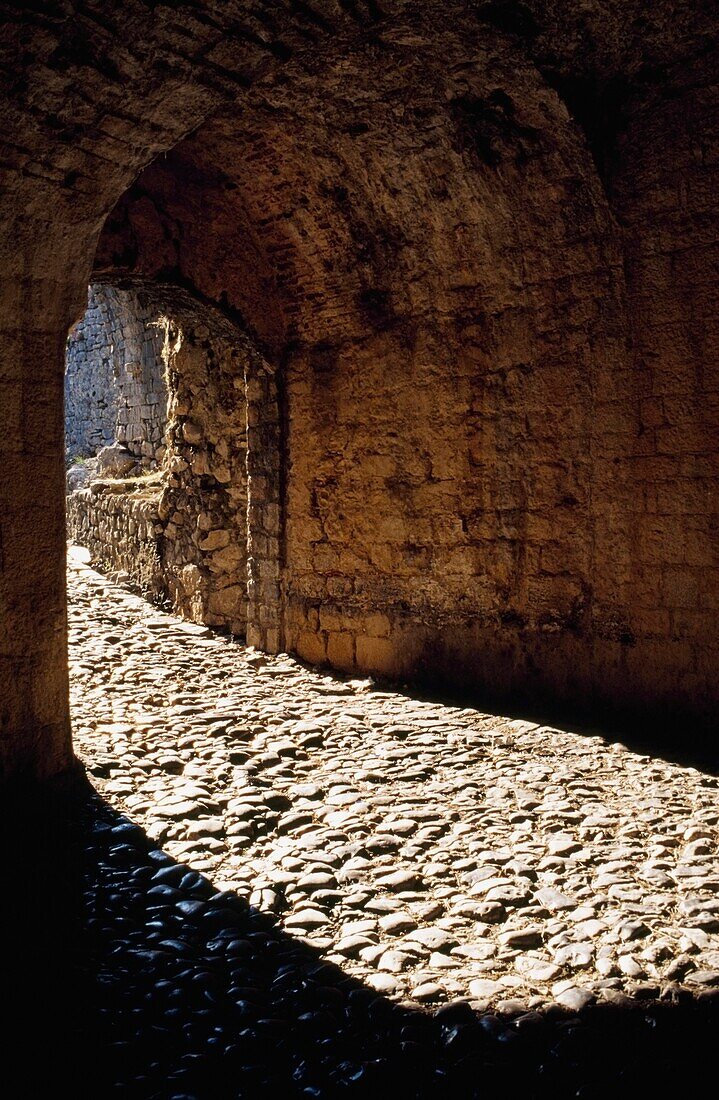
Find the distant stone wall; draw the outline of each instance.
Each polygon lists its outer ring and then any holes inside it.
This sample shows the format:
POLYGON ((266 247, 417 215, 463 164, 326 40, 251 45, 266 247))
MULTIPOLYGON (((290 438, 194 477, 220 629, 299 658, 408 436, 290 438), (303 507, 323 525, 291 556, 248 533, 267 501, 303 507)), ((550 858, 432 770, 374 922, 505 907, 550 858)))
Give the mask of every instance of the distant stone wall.
POLYGON ((127 574, 130 583, 150 599, 158 601, 167 596, 167 588, 162 569, 161 556, 162 527, 158 515, 159 490, 134 492, 128 491, 124 482, 110 483, 103 482, 70 494, 67 499, 67 521, 68 537, 75 543, 89 549, 94 562, 105 572, 127 574))
POLYGON ((161 355, 163 334, 158 324, 158 306, 136 289, 110 287, 99 284, 88 288, 88 310, 69 336, 66 353, 65 396, 65 445, 68 462, 79 456, 93 456, 104 446, 117 441, 125 445, 143 467, 153 469, 163 458, 167 402, 161 355))
POLYGON ((68 461, 80 456, 90 457, 114 441, 117 418, 117 390, 114 382, 110 316, 106 303, 95 295, 90 287, 88 294, 88 308, 82 320, 72 329, 67 342, 65 376, 65 448, 68 461))

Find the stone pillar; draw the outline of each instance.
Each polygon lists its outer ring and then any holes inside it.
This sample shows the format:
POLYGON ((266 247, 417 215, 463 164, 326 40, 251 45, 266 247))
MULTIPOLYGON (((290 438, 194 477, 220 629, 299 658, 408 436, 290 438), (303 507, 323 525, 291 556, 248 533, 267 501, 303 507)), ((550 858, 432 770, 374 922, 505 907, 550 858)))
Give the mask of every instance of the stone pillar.
POLYGON ((248 506, 247 515, 248 549, 248 586, 247 643, 269 653, 279 653, 284 647, 284 622, 281 583, 281 434, 277 378, 271 367, 258 357, 252 356, 246 369, 248 506))
POLYGON ((73 761, 70 732, 66 640, 63 409, 64 348, 68 325, 82 306, 82 280, 76 296, 49 276, 52 247, 45 236, 43 255, 23 253, 15 236, 5 272, 0 301, 0 616, 0 784, 49 779, 71 768, 73 761))
POLYGON ((164 468, 164 486, 158 514, 164 523, 161 557, 172 605, 185 617, 244 636, 246 632, 247 564, 247 491, 245 384, 245 346, 227 337, 207 311, 192 307, 174 311, 170 302, 163 355, 167 366, 168 402, 167 450, 164 468))

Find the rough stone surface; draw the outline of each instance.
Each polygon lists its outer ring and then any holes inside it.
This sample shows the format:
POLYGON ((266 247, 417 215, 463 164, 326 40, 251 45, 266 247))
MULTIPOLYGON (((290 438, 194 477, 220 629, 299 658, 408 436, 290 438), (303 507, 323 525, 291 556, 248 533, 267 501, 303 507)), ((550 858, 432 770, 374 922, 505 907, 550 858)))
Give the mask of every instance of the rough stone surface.
MULTIPOLYGON (((242 635, 246 633, 248 574, 247 387, 257 391, 256 373, 262 371, 262 360, 232 323, 175 287, 134 287, 115 292, 124 294, 125 327, 149 327, 163 336, 157 352, 166 396, 161 464, 156 476, 138 480, 125 476, 137 469, 134 456, 119 442, 101 449, 93 466, 93 485, 81 492, 71 492, 67 504, 68 535, 91 551, 95 562, 109 572, 127 574, 138 589, 155 600, 165 601, 186 618, 242 635)), ((252 541, 252 551, 260 562, 266 551, 261 526, 252 541)), ((261 525, 264 505, 253 508, 253 516, 261 525)))
POLYGON ((70 576, 74 723, 78 750, 102 796, 135 821, 170 857, 211 878, 217 887, 265 911, 346 973, 398 1000, 444 1003, 466 998, 476 1007, 500 1007, 511 1000, 514 1014, 558 1003, 576 1012, 619 995, 642 1002, 670 1001, 699 986, 713 986, 719 966, 717 778, 601 739, 382 690, 368 680, 339 680, 305 668, 287 655, 256 660, 256 652, 158 611, 77 562, 70 576), (502 901, 488 923, 483 904, 502 901))
MULTIPOLYGON (((4 988, 12 994, 12 1011, 4 1022, 4 1067, 19 1074, 21 1094, 48 1095, 202 1098, 249 1096, 386 1097, 420 1100, 485 1095, 537 1098, 584 1096, 704 1095, 719 1012, 717 990, 706 984, 659 1001, 646 994, 631 998, 607 985, 605 997, 596 1000, 569 980, 554 1004, 525 1011, 510 993, 483 1011, 465 999, 443 1000, 441 983, 420 979, 411 988, 411 1001, 396 998, 404 980, 400 972, 376 971, 364 983, 346 972, 346 957, 329 962, 321 939, 287 931, 269 907, 276 893, 267 889, 253 906, 166 853, 136 822, 90 791, 81 789, 62 799, 3 803, 2 826, 23 833, 23 848, 13 845, 4 869, 13 885, 5 904, 5 930, 14 948, 4 961, 4 988), (18 895, 29 903, 16 912, 11 904, 18 895), (37 1055, 37 1028, 43 1029, 42 1056, 37 1055)), ((498 983, 481 978, 472 983, 482 998, 494 997, 498 983)), ((276 874, 276 881, 290 881, 290 871, 276 874)), ((5 1093, 18 1094, 9 1078, 5 1093)), ((364 958, 377 948, 359 948, 364 958)), ((208 833, 216 819, 206 817, 208 833)), ((359 944, 362 932, 348 938, 359 944)))
POLYGON ((247 619, 247 523, 248 501, 247 474, 247 410, 245 373, 251 358, 246 341, 232 326, 177 296, 165 320, 165 341, 163 349, 169 393, 167 443, 159 511, 163 524, 163 564, 172 605, 191 620, 221 627, 244 637, 247 619))
POLYGON ((92 561, 106 573, 122 575, 126 583, 132 584, 144 596, 153 601, 166 601, 168 597, 167 579, 162 568, 162 526, 158 515, 159 489, 139 482, 95 482, 92 487, 70 493, 67 500, 67 515, 68 531, 76 543, 90 552, 92 561))
POLYGON ((10 777, 47 776, 72 766, 65 657, 62 399, 65 336, 82 311, 92 266, 112 279, 128 273, 173 281, 215 306, 251 335, 271 370, 254 408, 269 414, 248 431, 249 537, 248 635, 269 650, 285 648, 335 667, 447 682, 518 701, 639 710, 666 718, 668 731, 715 723, 718 683, 716 209, 717 11, 708 0, 591 0, 587 3, 327 0, 269 6, 256 0, 168 5, 70 0, 64 4, 7 6, 0 115, 3 135, 2 299, 0 666, 3 771, 10 777), (253 445, 275 438, 274 458, 253 445))
POLYGON ((102 447, 97 454, 97 472, 101 477, 116 478, 122 478, 134 470, 136 464, 134 456, 121 444, 114 443, 107 446, 102 447))
MULTIPOLYGON (((72 329, 67 344, 65 374, 65 448, 68 459, 94 456, 103 448, 119 442, 139 466, 154 469, 163 456, 166 413, 166 392, 161 351, 164 336, 152 304, 131 289, 97 284, 89 287, 87 309, 81 321, 72 329)), ((112 471, 104 470, 108 476, 116 476, 112 471)))
POLYGON ((95 474, 97 469, 97 463, 95 459, 86 459, 79 463, 74 464, 67 470, 66 479, 66 486, 68 493, 72 493, 87 486, 95 474))

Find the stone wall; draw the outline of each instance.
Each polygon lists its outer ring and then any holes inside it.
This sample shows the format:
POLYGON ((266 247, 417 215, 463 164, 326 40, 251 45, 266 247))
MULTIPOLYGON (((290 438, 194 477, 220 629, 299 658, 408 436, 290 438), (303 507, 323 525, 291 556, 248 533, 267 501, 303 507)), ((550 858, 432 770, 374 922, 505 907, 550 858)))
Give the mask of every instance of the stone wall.
POLYGON ((364 45, 325 59, 321 92, 311 74, 295 73, 292 93, 277 89, 271 103, 249 96, 241 118, 220 115, 146 170, 108 218, 96 261, 103 272, 127 256, 137 274, 174 269, 202 295, 239 314, 275 367, 248 409, 250 546, 250 636, 258 645, 287 647, 313 662, 461 688, 500 705, 566 704, 593 712, 691 709, 706 721, 719 698, 710 663, 718 656, 719 620, 715 602, 717 450, 713 414, 717 367, 710 304, 697 264, 710 253, 716 112, 715 69, 706 55, 671 76, 672 93, 608 84, 598 101, 593 83, 544 71, 500 33, 489 50, 472 20, 439 28, 417 10, 411 34, 428 49, 408 52, 390 38, 382 60, 364 45), (680 255, 687 244, 694 291, 682 284, 680 255), (348 113, 347 86, 364 91, 348 113))
POLYGON ((665 690, 683 710, 699 703, 716 727, 719 657, 719 313, 717 309, 719 261, 719 63, 716 52, 696 59, 671 90, 657 85, 637 92, 627 106, 625 127, 618 139, 608 176, 609 196, 623 231, 628 311, 631 320, 632 358, 596 423, 603 440, 603 470, 596 494, 605 502, 597 552, 614 566, 605 572, 604 600, 622 598, 634 642, 625 649, 624 663, 612 670, 611 691, 630 677, 640 706, 649 707, 656 694, 656 672, 664 677, 665 690), (621 559, 615 553, 618 542, 627 547, 621 559))
POLYGON ((67 525, 69 538, 75 543, 88 549, 94 562, 105 572, 125 574, 128 582, 150 600, 159 601, 167 597, 167 587, 162 568, 161 552, 163 527, 158 516, 159 491, 131 485, 126 482, 99 482, 88 488, 69 494, 67 501, 67 525))
POLYGON ((248 531, 248 616, 247 641, 272 654, 286 647, 285 616, 286 586, 283 574, 285 562, 284 534, 283 477, 286 467, 286 427, 281 416, 278 377, 268 362, 253 350, 247 357, 245 367, 247 409, 248 531))
MULTIPOLYGON (((568 701, 640 699, 662 715, 668 703, 711 719, 719 702, 716 662, 719 614, 715 604, 717 460, 712 404, 716 393, 715 264, 717 6, 707 0, 590 0, 586 3, 425 1, 278 5, 271 19, 257 3, 154 5, 128 0, 100 19, 94 5, 17 5, 4 30, 10 65, 0 88, 3 133, 13 135, 4 160, 0 321, 4 350, 0 412, 0 679, 1 765, 12 778, 50 776, 71 764, 65 643, 62 382, 65 340, 83 300, 94 256, 98 272, 175 279, 241 322, 276 366, 292 361, 279 401, 291 446, 282 450, 280 544, 285 592, 311 609, 314 580, 303 550, 314 540, 327 552, 323 580, 353 586, 356 573, 342 557, 356 545, 379 615, 396 572, 372 557, 372 531, 351 494, 353 476, 381 501, 377 545, 400 545, 417 566, 396 597, 396 614, 407 613, 428 637, 424 666, 444 666, 478 692, 498 683, 568 701), (402 414, 402 424, 384 421, 381 454, 371 425, 363 469, 332 482, 332 466, 343 454, 325 417, 305 415, 299 386, 336 390, 337 424, 363 423, 362 397, 377 380, 402 414), (444 442, 455 448, 454 422, 463 422, 462 458, 446 471, 432 442, 438 409, 444 442), (434 515, 441 537, 449 524, 460 544, 441 548, 427 575, 425 528, 434 515), (293 519, 315 520, 323 512, 323 529, 291 555, 293 519), (406 495, 399 479, 416 458, 407 437, 430 459, 406 495), (291 467, 308 449, 320 459, 322 477, 291 467), (634 510, 641 484, 648 498, 640 522, 634 510), (439 632, 449 591, 454 619, 439 632), (401 530, 387 538, 393 505, 401 530), (458 375, 467 378, 447 412, 458 375), (649 486, 662 473, 655 503, 649 486)), ((394 667, 422 667, 393 628, 394 667)), ((314 627, 323 652, 330 638, 314 627)))
MULTIPOLYGON (((139 481, 95 481, 89 489, 70 494, 68 501, 68 531, 73 540, 88 548, 100 566, 113 572, 127 572, 135 585, 153 597, 165 596, 176 612, 191 620, 244 636, 247 622, 247 443, 246 376, 260 360, 243 335, 219 313, 201 305, 176 287, 132 285, 92 292, 95 302, 112 303, 114 311, 95 309, 93 319, 109 324, 109 334, 95 333, 96 346, 110 346, 117 329, 113 319, 121 312, 124 332, 148 330, 147 318, 153 316, 151 354, 147 359, 147 375, 161 380, 167 400, 149 407, 167 411, 161 466, 151 488, 139 481), (152 531, 144 520, 152 513, 152 531)), ((142 390, 137 399, 147 399, 145 387, 135 383, 114 390, 119 401, 142 390)), ((276 440, 271 462, 278 463, 276 440)), ((276 591, 272 614, 276 616, 276 591)))
POLYGON ((71 331, 67 342, 65 372, 65 451, 68 464, 78 457, 94 457, 102 447, 110 445, 115 441, 118 416, 118 398, 113 358, 113 319, 102 291, 97 295, 89 286, 87 309, 83 317, 71 331))
POLYGON ((169 390, 167 444, 160 514, 164 526, 163 565, 172 604, 186 618, 245 635, 247 615, 247 456, 245 370, 248 354, 244 339, 228 325, 208 324, 208 315, 175 301, 165 327, 163 352, 169 390))
POLYGON ((161 353, 163 334, 159 325, 157 304, 132 288, 121 288, 97 284, 88 288, 88 310, 71 332, 67 343, 65 381, 65 445, 68 462, 79 456, 93 456, 104 446, 117 441, 125 445, 143 467, 154 469, 164 454, 164 436, 167 408, 161 353))

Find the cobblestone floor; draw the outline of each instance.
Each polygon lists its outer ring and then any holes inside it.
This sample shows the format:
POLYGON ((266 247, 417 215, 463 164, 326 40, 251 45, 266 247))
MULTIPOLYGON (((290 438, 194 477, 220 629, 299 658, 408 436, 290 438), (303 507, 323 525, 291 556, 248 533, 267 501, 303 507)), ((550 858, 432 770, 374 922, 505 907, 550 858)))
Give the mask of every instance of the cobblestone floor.
MULTIPOLYGON (((273 970, 272 981, 298 988, 292 952, 306 951, 315 968, 351 979, 356 1003, 397 1007, 399 1028, 421 1029, 415 1020, 444 1019, 463 1063, 478 1057, 463 1028, 498 1038, 499 1065, 515 1039, 605 1011, 638 1013, 654 1033, 667 1006, 713 1004, 719 980, 719 807, 716 777, 592 737, 412 697, 362 680, 343 680, 306 668, 289 656, 268 657, 160 612, 72 558, 69 576, 72 698, 76 749, 114 820, 98 827, 130 841, 139 827, 149 840, 148 854, 129 876, 144 889, 142 928, 126 913, 117 930, 117 945, 140 935, 149 968, 167 957, 169 977, 147 999, 165 996, 174 1010, 172 965, 197 982, 188 961, 197 927, 213 927, 217 952, 241 966, 248 944, 222 927, 222 912, 256 913, 263 926, 253 934, 289 945, 290 962, 273 970)), ((299 1053, 291 1065, 298 1095, 326 1095, 370 1081, 367 1067, 383 1058, 355 1052, 303 1080, 299 1053)), ((584 1082, 558 1087, 546 1058, 537 1053, 526 1094, 593 1095, 584 1027, 583 1056, 565 1048, 571 1030, 561 1038, 570 1065, 584 1064, 584 1082)), ((335 1032, 329 993, 311 1008, 295 1003, 317 1053, 335 1032)), ((104 864, 105 885, 94 894, 95 918, 100 924, 108 896, 121 888, 124 841, 104 864)), ((257 983, 248 990, 237 976, 218 997, 229 996, 234 1006, 257 1003, 257 983)), ((131 1070, 153 1096, 154 1075, 168 1072, 160 1057, 154 1070, 131 1070)), ((424 1072, 406 1094, 430 1094, 440 1080, 424 1072)), ((266 1039, 281 1032, 276 1005, 264 1024, 266 1039)), ((477 1064, 485 1076, 496 1060, 483 1052, 477 1064)), ((118 1051, 135 1041, 118 1026, 118 1051)), ((426 1045, 415 1034, 396 1046, 426 1045)))

